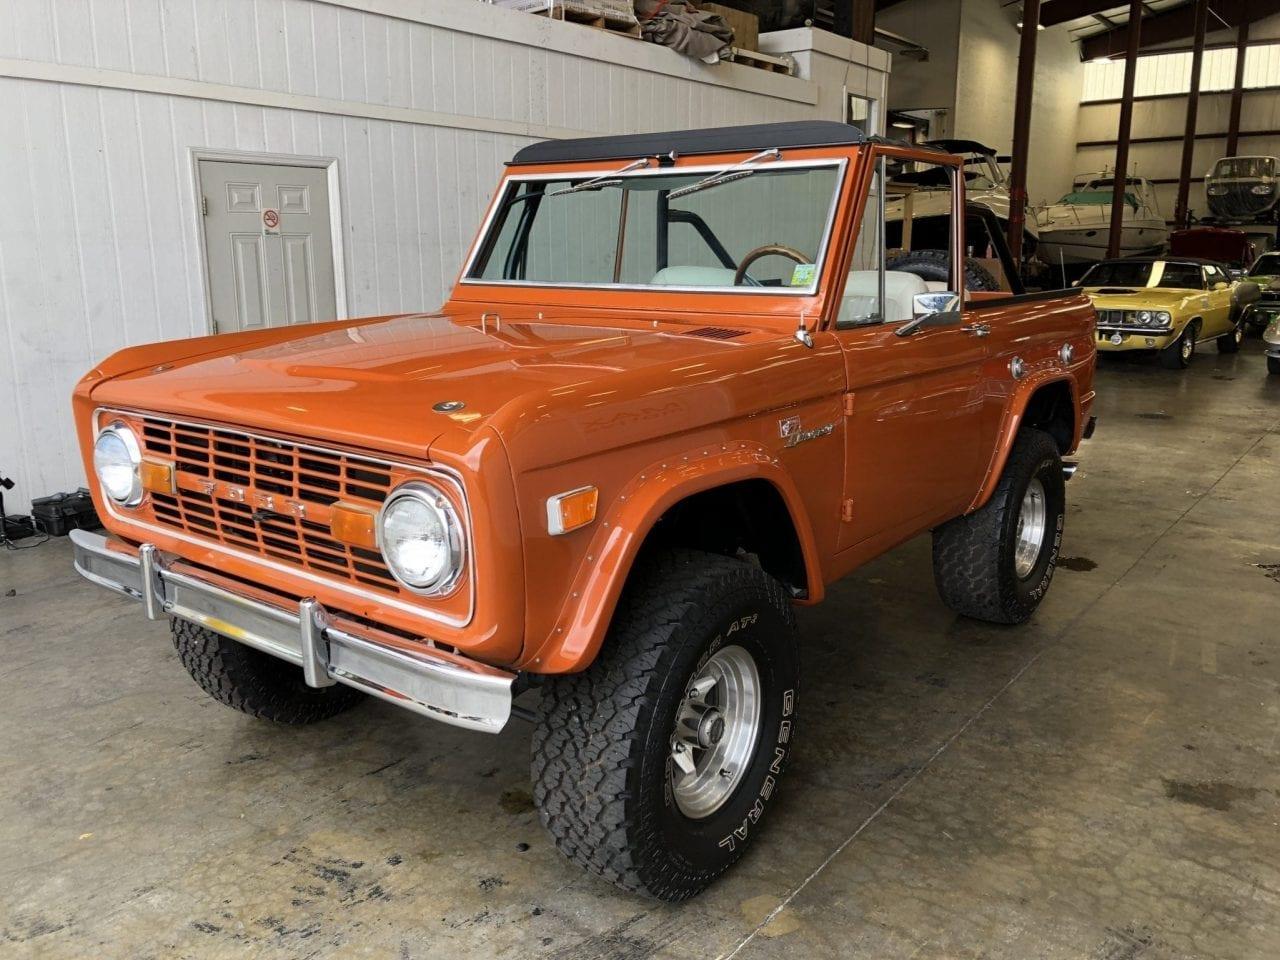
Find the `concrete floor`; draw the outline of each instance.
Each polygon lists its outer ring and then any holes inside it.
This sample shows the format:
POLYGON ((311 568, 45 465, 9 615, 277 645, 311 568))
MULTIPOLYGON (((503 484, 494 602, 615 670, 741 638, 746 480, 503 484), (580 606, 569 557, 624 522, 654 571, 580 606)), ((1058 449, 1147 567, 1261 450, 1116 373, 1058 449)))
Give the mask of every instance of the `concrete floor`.
POLYGON ((0 770, 0 955, 52 957, 704 958, 723 957, 1274 958, 1280 942, 1280 634, 1280 549, 1275 512, 1280 480, 1280 378, 1267 378, 1256 340, 1237 358, 1205 353, 1182 375, 1147 362, 1102 364, 1098 430, 1071 485, 1063 562, 1048 598, 1030 625, 1004 630, 954 618, 935 599, 926 538, 904 546, 834 588, 826 605, 800 614, 806 644, 802 742, 768 830, 737 869, 694 903, 664 908, 619 893, 560 860, 531 811, 525 723, 495 738, 452 730, 373 701, 336 720, 300 731, 261 725, 206 698, 177 663, 164 626, 143 622, 137 608, 75 578, 65 541, 0 556, 0 726, 8 743, 0 770))

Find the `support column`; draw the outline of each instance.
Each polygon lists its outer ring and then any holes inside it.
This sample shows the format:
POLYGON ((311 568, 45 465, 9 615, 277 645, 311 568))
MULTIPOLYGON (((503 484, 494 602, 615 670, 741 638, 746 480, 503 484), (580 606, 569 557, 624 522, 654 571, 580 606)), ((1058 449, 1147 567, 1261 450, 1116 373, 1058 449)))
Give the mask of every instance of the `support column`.
POLYGON ((1129 0, 1129 18, 1126 31, 1126 57, 1118 128, 1116 158, 1107 255, 1110 259, 1119 256, 1122 236, 1124 203, 1133 110, 1134 87, 1141 34, 1142 0, 1129 0))
POLYGON ((1010 180, 1009 246, 1015 263, 1022 264, 1022 245, 1025 226, 1027 197, 1026 189, 1032 104, 1040 11, 1040 0, 1023 0, 1022 23, 1016 85, 1010 180))
POLYGON ((1249 24, 1243 21, 1238 28, 1236 52, 1237 57, 1230 109, 1225 155, 1229 157, 1236 155, 1238 150, 1240 123, 1242 107, 1245 63, 1249 36, 1249 24))
POLYGON ((1182 155, 1175 212, 1175 223, 1178 229, 1186 228, 1189 218, 1188 202, 1189 198, 1189 187, 1192 165, 1202 67, 1208 16, 1208 0, 1196 0, 1195 19, 1195 29, 1192 64, 1182 151, 1182 155))
POLYGON ((874 38, 875 12, 875 0, 835 0, 833 15, 834 31, 841 36, 846 36, 868 45, 872 45, 874 38))

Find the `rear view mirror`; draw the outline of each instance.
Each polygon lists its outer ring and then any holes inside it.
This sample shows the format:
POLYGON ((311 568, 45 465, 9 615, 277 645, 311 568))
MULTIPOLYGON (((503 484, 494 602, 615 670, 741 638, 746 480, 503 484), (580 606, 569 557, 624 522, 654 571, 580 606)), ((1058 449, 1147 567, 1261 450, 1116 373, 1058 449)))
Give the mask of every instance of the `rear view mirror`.
POLYGON ((912 306, 913 317, 920 317, 940 313, 956 312, 959 308, 959 296, 953 291, 937 291, 917 294, 913 295, 912 306))

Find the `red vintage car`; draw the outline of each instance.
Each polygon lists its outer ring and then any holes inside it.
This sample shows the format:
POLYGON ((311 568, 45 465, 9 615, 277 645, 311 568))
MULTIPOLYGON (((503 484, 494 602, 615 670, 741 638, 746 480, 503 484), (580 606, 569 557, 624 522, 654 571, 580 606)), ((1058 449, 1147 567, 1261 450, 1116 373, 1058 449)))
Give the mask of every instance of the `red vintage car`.
POLYGON ((1257 256, 1257 250, 1249 235, 1241 230, 1217 227, 1198 226, 1174 231, 1170 237, 1170 254, 1179 257, 1192 257, 1217 261, 1234 270, 1247 270, 1257 256))

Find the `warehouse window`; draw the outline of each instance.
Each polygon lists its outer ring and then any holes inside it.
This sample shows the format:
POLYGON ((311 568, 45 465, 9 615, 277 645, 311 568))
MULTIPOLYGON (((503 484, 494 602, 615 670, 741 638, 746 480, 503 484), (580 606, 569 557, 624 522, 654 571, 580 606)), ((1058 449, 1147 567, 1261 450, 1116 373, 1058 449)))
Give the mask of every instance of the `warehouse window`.
MULTIPOLYGON (((1144 56, 1139 59, 1135 79, 1135 96, 1174 95, 1189 92, 1193 54, 1188 51, 1144 56)), ((1119 99, 1123 94, 1124 61, 1092 61, 1085 65, 1082 102, 1119 99)), ((1246 51, 1244 85, 1246 89, 1280 86, 1280 43, 1251 46, 1246 51)), ((1236 51, 1233 47, 1205 50, 1201 73, 1201 92, 1229 90, 1233 88, 1236 63, 1236 51)))

